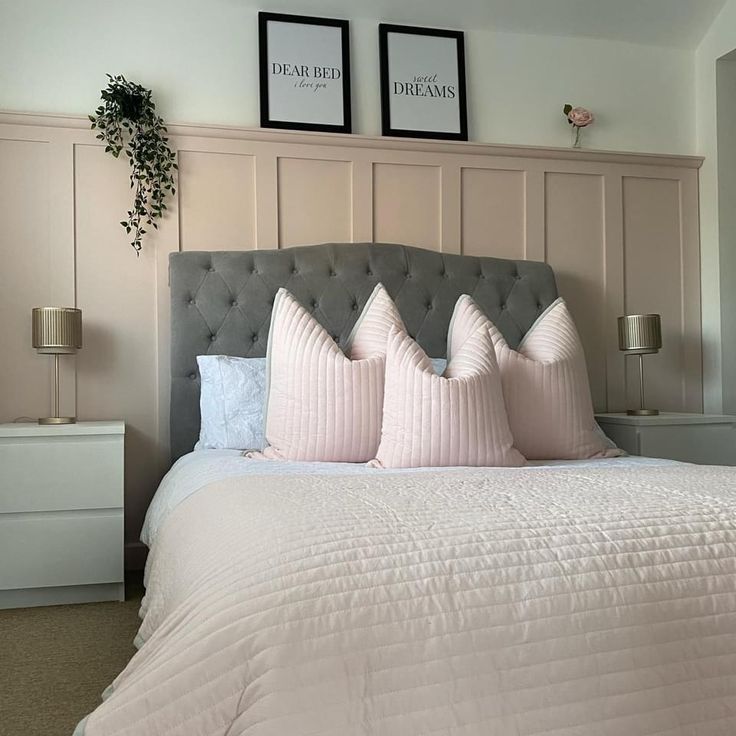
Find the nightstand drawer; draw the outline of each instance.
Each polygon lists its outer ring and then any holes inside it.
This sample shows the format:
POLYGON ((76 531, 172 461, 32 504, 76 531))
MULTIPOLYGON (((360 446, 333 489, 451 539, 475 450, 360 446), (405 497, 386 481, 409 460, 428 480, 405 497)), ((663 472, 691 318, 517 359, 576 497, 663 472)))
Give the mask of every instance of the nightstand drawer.
POLYGON ((736 417, 725 415, 710 415, 691 413, 662 413, 658 415, 640 416, 621 414, 598 414, 596 418, 604 432, 622 449, 631 454, 701 464, 726 465, 736 465, 736 417))
POLYGON ((645 427, 639 431, 639 455, 664 458, 699 464, 718 464, 731 465, 736 464, 736 430, 733 425, 699 425, 694 430, 692 426, 681 426, 645 427))
POLYGON ((69 586, 100 583, 122 582, 123 578, 123 549, 122 545, 123 513, 120 509, 99 512, 61 513, 8 514, 0 516, 0 590, 54 586, 69 586))
POLYGON ((103 435, 99 436, 67 436, 39 438, 13 438, 0 441, 0 512, 20 512, 104 508, 117 508, 123 506, 123 435, 103 435))

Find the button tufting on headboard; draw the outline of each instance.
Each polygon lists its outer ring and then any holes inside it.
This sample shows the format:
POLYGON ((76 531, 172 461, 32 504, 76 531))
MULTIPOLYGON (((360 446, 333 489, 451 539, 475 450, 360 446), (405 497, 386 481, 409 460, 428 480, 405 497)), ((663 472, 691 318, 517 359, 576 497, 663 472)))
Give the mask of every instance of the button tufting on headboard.
POLYGON ((195 357, 215 349, 220 354, 259 358, 265 355, 270 314, 276 291, 284 285, 306 308, 312 308, 329 333, 342 345, 376 283, 381 281, 396 302, 409 331, 432 358, 445 356, 447 328, 456 300, 463 292, 471 295, 493 320, 512 346, 516 346, 539 314, 555 300, 557 292, 553 271, 544 263, 445 254, 401 245, 340 243, 298 247, 282 250, 181 252, 170 255, 171 295, 171 450, 173 460, 192 449, 199 434, 199 383, 195 357))

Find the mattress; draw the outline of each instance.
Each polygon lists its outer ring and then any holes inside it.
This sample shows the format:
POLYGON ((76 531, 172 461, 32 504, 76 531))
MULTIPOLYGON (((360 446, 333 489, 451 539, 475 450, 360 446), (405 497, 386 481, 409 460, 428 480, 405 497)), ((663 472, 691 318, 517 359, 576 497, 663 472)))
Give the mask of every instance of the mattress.
POLYGON ((107 692, 105 701, 76 730, 85 736, 308 736, 447 734, 517 736, 715 735, 736 733, 736 470, 628 458, 516 468, 394 471, 249 461, 235 453, 210 451, 182 458, 162 484, 146 519, 145 538, 152 545, 138 652, 107 692))

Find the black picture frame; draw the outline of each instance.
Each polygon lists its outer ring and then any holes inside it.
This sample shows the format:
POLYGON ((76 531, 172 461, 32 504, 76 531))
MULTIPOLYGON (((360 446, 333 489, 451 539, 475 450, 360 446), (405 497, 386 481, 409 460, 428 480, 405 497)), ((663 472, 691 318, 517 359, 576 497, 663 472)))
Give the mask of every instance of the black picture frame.
POLYGON ((261 127, 339 133, 352 133, 349 20, 276 13, 262 11, 258 13, 259 33, 259 73, 260 121, 261 127), (272 94, 269 83, 270 76, 269 69, 268 25, 272 22, 329 27, 340 29, 341 48, 342 122, 333 124, 328 123, 279 119, 271 116, 271 98, 272 94))
POLYGON ((379 24, 379 53, 381 100, 382 135, 389 136, 468 141, 468 134, 464 34, 460 31, 389 24, 379 24), (455 41, 457 48, 457 85, 456 96, 458 108, 458 131, 442 130, 413 129, 409 127, 397 127, 392 123, 391 106, 391 71, 389 67, 389 43, 401 42, 396 39, 389 39, 390 34, 397 36, 406 35, 425 36, 435 38, 440 37, 455 41))

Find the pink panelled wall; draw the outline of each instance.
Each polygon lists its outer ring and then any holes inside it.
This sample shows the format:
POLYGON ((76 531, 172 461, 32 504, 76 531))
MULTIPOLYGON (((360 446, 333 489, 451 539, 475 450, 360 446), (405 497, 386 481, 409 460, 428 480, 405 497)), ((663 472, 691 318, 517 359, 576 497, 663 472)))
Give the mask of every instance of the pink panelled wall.
POLYGON ((702 411, 702 390, 697 176, 700 158, 452 143, 192 126, 171 126, 172 142, 179 154, 180 184, 168 216, 137 259, 118 223, 128 208, 127 164, 107 156, 83 119, 0 113, 0 307, 6 324, 1 362, 0 422, 47 413, 50 401, 50 362, 30 348, 30 308, 44 304, 77 305, 84 310, 85 346, 78 356, 65 361, 63 412, 76 410, 81 418, 123 418, 128 424, 126 459, 126 539, 135 542, 148 502, 167 463, 168 361, 167 254, 173 250, 270 248, 326 241, 392 241, 453 253, 547 260, 556 270, 561 294, 568 300, 586 348, 594 402, 598 410, 618 410, 625 406, 626 374, 616 340, 616 317, 625 312, 653 311, 663 314, 664 350, 648 359, 649 397, 661 409, 702 411))

